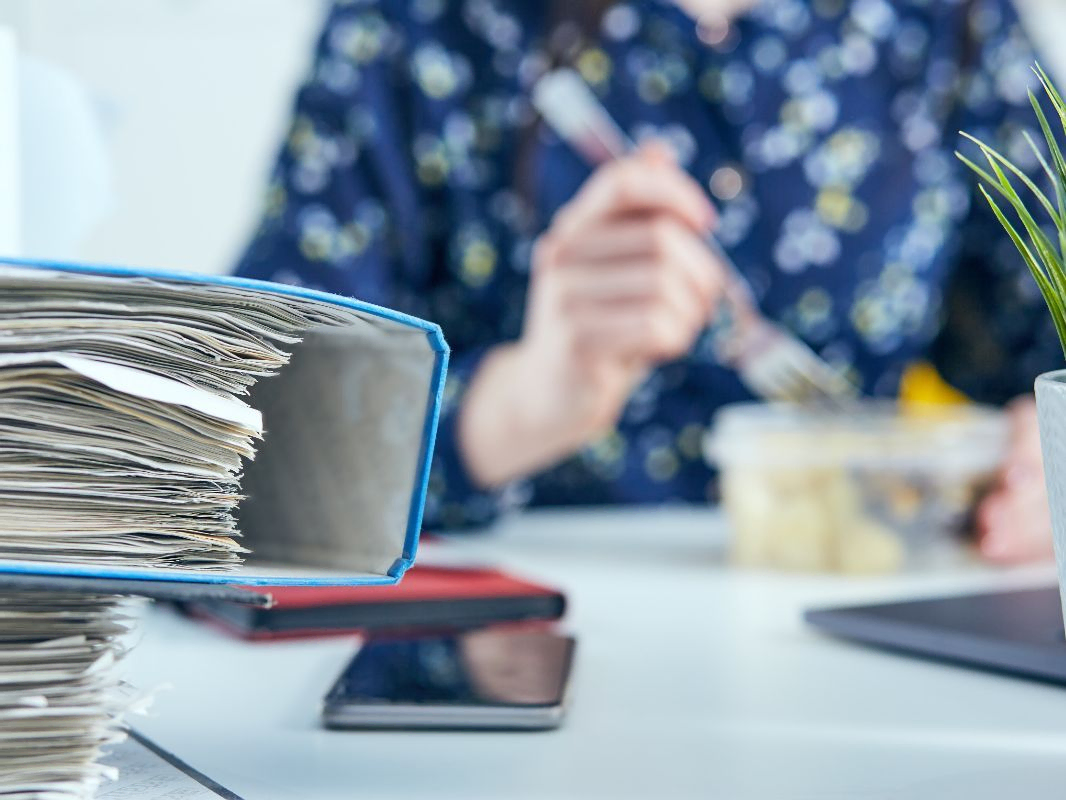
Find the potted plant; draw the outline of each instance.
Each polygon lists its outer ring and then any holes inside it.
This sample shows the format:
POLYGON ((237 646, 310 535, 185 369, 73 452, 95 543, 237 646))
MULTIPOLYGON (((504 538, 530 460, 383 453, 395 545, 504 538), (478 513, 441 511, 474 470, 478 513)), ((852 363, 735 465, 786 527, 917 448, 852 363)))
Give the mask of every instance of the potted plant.
MULTIPOLYGON (((1052 316, 1061 343, 1066 353, 1066 160, 1044 108, 1035 93, 1030 90, 1029 97, 1046 141, 1047 153, 1027 133, 1026 138, 1053 189, 1054 200, 1032 179, 994 148, 968 134, 962 134, 978 146, 989 166, 986 170, 960 153, 955 154, 982 179, 980 190, 1016 246, 1037 283, 1052 316), (1050 217, 1051 226, 1046 230, 1037 217, 1050 217), (1014 180, 1024 189, 1020 191, 1014 180)), ((1066 369, 1039 375, 1035 385, 1042 449, 1062 594, 1066 599, 1066 369)), ((1062 131, 1066 134, 1066 102, 1045 71, 1038 64, 1035 69, 1062 131)))

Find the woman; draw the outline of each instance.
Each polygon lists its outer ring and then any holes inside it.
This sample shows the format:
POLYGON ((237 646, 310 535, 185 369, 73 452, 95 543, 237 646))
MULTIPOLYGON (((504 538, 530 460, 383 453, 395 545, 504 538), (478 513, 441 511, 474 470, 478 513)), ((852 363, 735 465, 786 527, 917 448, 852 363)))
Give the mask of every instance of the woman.
MULTIPOLYGON (((907 362, 931 356, 949 379, 981 401, 1003 403, 1029 392, 1035 374, 1062 361, 1044 311, 1015 254, 952 154, 963 128, 1021 157, 1032 56, 1008 0, 701 0, 616 3, 397 0, 337 3, 330 13, 272 180, 264 220, 238 271, 245 276, 296 282, 396 307, 440 322, 454 351, 427 515, 430 527, 483 524, 513 504, 700 502, 712 492, 712 475, 700 457, 700 437, 717 406, 751 398, 734 373, 715 364, 705 327, 721 289, 722 267, 699 240, 712 230, 757 290, 760 305, 875 395, 893 395, 907 362), (624 129, 646 144, 632 156, 593 171, 538 123, 527 99, 534 80, 559 61, 577 67, 624 129)), ((1016 444, 1000 485, 980 510, 982 548, 991 558, 1014 560, 1043 555, 1050 545, 1032 400, 1014 404, 1016 444)))

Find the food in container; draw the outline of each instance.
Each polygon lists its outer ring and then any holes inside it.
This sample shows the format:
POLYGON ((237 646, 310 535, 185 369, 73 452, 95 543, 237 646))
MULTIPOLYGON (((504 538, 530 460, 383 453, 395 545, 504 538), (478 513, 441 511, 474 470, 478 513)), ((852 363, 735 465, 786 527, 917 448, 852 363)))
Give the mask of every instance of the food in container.
POLYGON ((957 542, 980 495, 986 490, 1006 452, 1008 429, 1002 412, 978 406, 943 406, 900 409, 895 403, 868 401, 843 411, 768 404, 740 404, 720 410, 705 446, 709 460, 720 469, 722 501, 733 525, 732 557, 740 564, 797 570, 860 573, 892 572, 910 564, 921 564, 958 553, 957 542))

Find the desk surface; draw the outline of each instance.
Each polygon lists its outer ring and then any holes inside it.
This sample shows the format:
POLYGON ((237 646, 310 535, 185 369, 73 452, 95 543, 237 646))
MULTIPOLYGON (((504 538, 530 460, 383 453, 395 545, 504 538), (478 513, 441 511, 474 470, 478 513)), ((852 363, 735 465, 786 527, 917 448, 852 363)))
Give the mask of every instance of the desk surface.
POLYGON ((775 574, 728 569, 722 560, 723 523, 714 511, 626 512, 535 513, 512 520, 492 534, 448 542, 449 551, 501 564, 566 589, 570 598, 569 626, 580 639, 571 714, 559 732, 525 734, 328 732, 318 727, 319 700, 354 651, 351 640, 258 644, 239 643, 160 609, 151 611, 143 640, 130 656, 131 679, 142 688, 171 683, 137 727, 201 771, 251 800, 342 798, 774 798, 1061 798, 1066 789, 1066 690, 903 658, 826 639, 804 628, 800 611, 815 605, 1047 584, 1054 579, 1050 566, 998 572, 974 564, 898 577, 869 579, 775 574))

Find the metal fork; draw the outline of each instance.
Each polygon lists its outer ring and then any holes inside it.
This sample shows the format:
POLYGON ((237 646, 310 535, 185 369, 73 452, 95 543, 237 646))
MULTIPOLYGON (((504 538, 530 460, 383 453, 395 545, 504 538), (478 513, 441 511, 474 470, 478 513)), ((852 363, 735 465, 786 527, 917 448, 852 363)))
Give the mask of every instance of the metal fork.
MULTIPOLYGON (((844 406, 857 397, 858 391, 852 383, 794 335, 765 317, 758 307, 752 288, 716 239, 709 235, 705 241, 726 272, 725 290, 710 325, 716 357, 720 363, 735 369, 747 387, 762 398, 798 403, 844 406)), ((559 136, 590 164, 599 165, 623 156, 634 149, 634 144, 612 118, 577 72, 568 68, 560 68, 544 75, 534 86, 533 103, 543 118, 559 136)))

